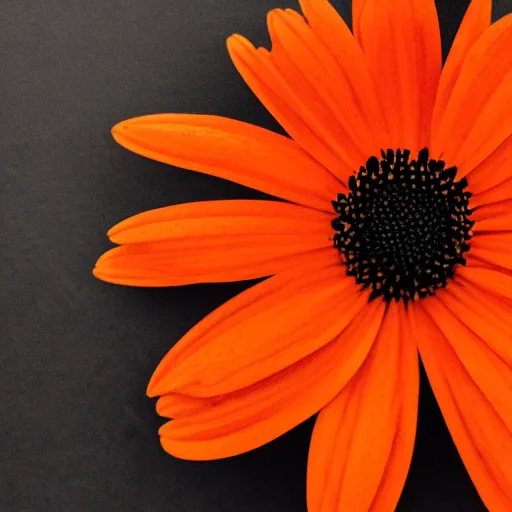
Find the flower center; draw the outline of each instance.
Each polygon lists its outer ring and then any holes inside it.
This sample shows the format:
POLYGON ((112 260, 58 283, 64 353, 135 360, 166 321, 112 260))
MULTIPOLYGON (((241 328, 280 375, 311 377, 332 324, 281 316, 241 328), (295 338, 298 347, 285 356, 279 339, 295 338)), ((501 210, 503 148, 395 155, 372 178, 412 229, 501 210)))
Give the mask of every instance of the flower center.
POLYGON ((455 265, 467 263, 462 254, 470 249, 468 242, 472 236, 471 229, 474 223, 469 218, 471 214, 468 204, 471 194, 466 191, 467 179, 455 180, 457 167, 445 168, 445 161, 429 159, 428 149, 420 150, 417 160, 409 160, 410 150, 382 151, 382 160, 372 156, 349 181, 349 193, 339 194, 333 205, 339 216, 331 223, 335 231, 334 244, 343 255, 347 275, 354 276, 358 284, 372 288, 370 300, 380 296, 386 301, 397 300, 416 300, 435 293, 437 288, 446 286, 449 279, 453 277, 455 265))

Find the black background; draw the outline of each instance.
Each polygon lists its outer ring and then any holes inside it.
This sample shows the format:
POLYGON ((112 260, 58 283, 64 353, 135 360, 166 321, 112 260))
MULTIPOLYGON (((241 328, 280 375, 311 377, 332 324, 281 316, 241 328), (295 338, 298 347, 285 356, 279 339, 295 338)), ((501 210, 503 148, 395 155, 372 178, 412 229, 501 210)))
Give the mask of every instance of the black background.
MULTIPOLYGON (((2 2, 0 34, 0 142, 1 146, 0 191, 0 316, 1 443, 0 512, 29 511, 274 512, 305 512, 305 467, 312 420, 268 446, 237 458, 207 463, 193 463, 173 459, 161 450, 156 433, 160 420, 145 393, 146 382, 162 356, 196 321, 246 287, 247 283, 207 285, 155 290, 116 287, 95 281, 90 272, 96 258, 109 246, 105 233, 112 224, 137 212, 174 203, 221 198, 257 198, 263 195, 231 183, 146 160, 117 147, 108 132, 115 122, 138 115, 160 112, 213 113, 241 119, 279 131, 279 127, 248 90, 229 61, 224 42, 227 35, 238 31, 257 43, 266 43, 265 13, 273 7, 297 7, 296 0, 91 0, 87 2, 17 0, 2 2)), ((454 448, 428 385, 423 377, 417 443, 411 469, 398 511, 485 511, 454 448)), ((467 0, 438 1, 445 54, 467 5, 467 0)), ((494 19, 512 11, 511 0, 495 1, 494 19)), ((346 17, 348 0, 336 5, 346 17)))

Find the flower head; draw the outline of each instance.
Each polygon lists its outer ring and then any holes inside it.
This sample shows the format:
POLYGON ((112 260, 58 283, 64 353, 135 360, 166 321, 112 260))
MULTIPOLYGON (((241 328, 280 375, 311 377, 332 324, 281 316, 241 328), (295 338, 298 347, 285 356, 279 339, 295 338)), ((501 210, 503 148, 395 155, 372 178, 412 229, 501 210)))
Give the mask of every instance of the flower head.
POLYGON ((157 412, 171 420, 159 429, 163 448, 177 457, 195 460, 219 459, 251 450, 271 441, 319 411, 310 447, 307 498, 309 512, 394 511, 407 475, 415 438, 419 382, 419 353, 452 437, 484 503, 493 511, 512 511, 512 55, 512 15, 490 25, 491 0, 472 0, 443 69, 439 29, 434 0, 353 0, 353 35, 327 0, 300 0, 304 17, 292 10, 274 10, 267 16, 273 49, 256 48, 239 34, 228 38, 228 50, 243 78, 291 138, 240 122, 213 116, 170 114, 145 116, 122 122, 113 129, 114 139, 130 150, 155 160, 228 179, 270 194, 284 201, 214 201, 171 206, 136 215, 111 229, 108 236, 120 246, 101 256, 93 273, 107 282, 139 286, 164 286, 270 277, 240 294, 200 321, 163 359, 149 383, 148 396, 158 396, 157 412))

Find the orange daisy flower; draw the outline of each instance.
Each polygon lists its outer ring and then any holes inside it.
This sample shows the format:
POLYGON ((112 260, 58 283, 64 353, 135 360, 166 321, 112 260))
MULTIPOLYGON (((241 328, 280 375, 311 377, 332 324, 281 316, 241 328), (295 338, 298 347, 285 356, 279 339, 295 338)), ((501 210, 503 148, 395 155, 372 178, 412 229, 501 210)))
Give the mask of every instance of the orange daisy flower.
POLYGON ((149 383, 148 396, 159 396, 157 412, 172 420, 160 428, 162 448, 176 457, 194 460, 219 459, 252 450, 281 435, 320 411, 312 437, 308 467, 307 503, 309 512, 394 511, 408 472, 415 438, 419 381, 418 351, 453 439, 484 503, 491 511, 512 511, 512 40, 512 14, 491 25, 491 0, 472 0, 443 69, 437 12, 433 0, 353 0, 353 35, 327 0, 300 0, 304 17, 293 10, 273 10, 267 18, 273 49, 256 48, 239 34, 228 38, 228 50, 244 80, 292 138, 234 120, 210 116, 178 114, 151 115, 122 122, 113 128, 114 138, 125 148, 155 160, 230 180, 278 197, 284 201, 228 200, 177 205, 146 212, 119 223, 108 234, 118 246, 101 257, 93 273, 103 281, 136 286, 168 286, 270 277, 240 294, 199 322, 163 359, 149 383))

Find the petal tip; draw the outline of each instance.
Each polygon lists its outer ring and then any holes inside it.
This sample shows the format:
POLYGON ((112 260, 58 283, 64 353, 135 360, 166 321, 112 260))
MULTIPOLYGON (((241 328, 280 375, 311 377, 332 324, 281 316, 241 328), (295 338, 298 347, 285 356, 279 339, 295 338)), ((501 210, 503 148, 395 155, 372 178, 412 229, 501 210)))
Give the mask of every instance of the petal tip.
POLYGON ((168 114, 147 114, 123 120, 114 125, 111 129, 111 133, 113 137, 118 143, 120 138, 121 139, 126 136, 126 132, 133 129, 135 127, 140 127, 152 123, 158 122, 160 118, 164 117, 168 119, 168 114))
POLYGON ((228 48, 237 42, 240 42, 242 39, 243 41, 243 36, 237 33, 232 33, 226 40, 226 41, 228 48))
POLYGON ((274 19, 284 12, 283 9, 279 8, 274 8, 267 13, 267 21, 274 19))
POLYGON ((118 137, 123 135, 123 133, 127 130, 129 126, 129 122, 128 120, 124 120, 114 125, 111 130, 111 133, 116 142, 118 137))
POLYGON ((150 398, 155 398, 163 395, 165 392, 162 387, 160 378, 159 373, 157 368, 151 377, 146 390, 146 395, 150 398))
POLYGON ((163 413, 164 408, 162 400, 162 397, 159 397, 156 403, 155 408, 158 415, 163 416, 162 411, 163 413))
POLYGON ((92 273, 95 278, 100 281, 105 282, 109 282, 108 278, 101 267, 96 264, 96 266, 92 269, 92 273))
POLYGON ((229 53, 236 52, 240 52, 240 50, 244 48, 255 49, 254 45, 246 38, 239 34, 235 33, 228 37, 226 42, 229 53))
POLYGON ((187 380, 180 376, 179 372, 176 372, 176 367, 173 367, 171 371, 168 366, 161 364, 165 361, 165 357, 156 368, 151 377, 146 390, 146 395, 151 398, 164 395, 175 392, 181 392, 187 385, 187 380), (172 372, 172 378, 170 375, 172 372))
POLYGON ((118 234, 121 229, 122 229, 119 225, 121 224, 119 223, 110 228, 107 232, 107 234, 108 238, 112 241, 114 241, 113 238, 117 234, 118 234))

